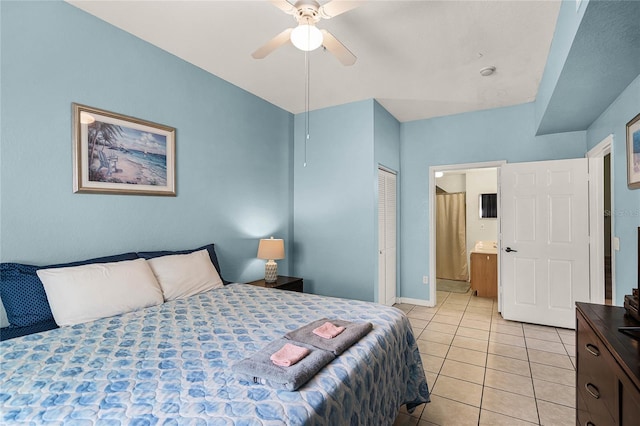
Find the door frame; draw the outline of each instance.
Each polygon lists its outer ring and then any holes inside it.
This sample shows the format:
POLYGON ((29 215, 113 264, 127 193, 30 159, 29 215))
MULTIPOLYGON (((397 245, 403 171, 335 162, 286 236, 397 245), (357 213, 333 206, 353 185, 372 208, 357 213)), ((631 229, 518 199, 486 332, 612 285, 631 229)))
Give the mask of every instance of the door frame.
MULTIPOLYGON (((589 222, 590 244, 589 252, 590 262, 590 303, 604 304, 605 300, 604 281, 604 262, 594 262, 593 259, 604 259, 605 247, 604 236, 604 216, 600 213, 604 212, 604 169, 603 160, 606 155, 610 155, 610 185, 611 205, 614 206, 614 182, 613 178, 614 164, 614 135, 610 134, 585 154, 588 159, 589 169, 589 222)), ((615 250, 610 246, 611 260, 612 302, 615 306, 616 295, 615 274, 615 250)), ((612 240, 614 233, 614 225, 615 215, 610 215, 612 240)))
MULTIPOLYGON (((500 250, 501 237, 500 214, 500 178, 499 174, 501 165, 506 164, 507 160, 500 160, 496 161, 434 166, 429 166, 429 284, 429 302, 428 306, 435 306, 437 302, 436 299, 436 237, 435 233, 436 225, 435 192, 436 182, 435 174, 437 171, 448 172, 462 170, 490 168, 496 168, 498 172, 497 184, 498 212, 498 250, 500 250)), ((501 284, 500 283, 500 266, 498 262, 498 301, 500 301, 501 284)))

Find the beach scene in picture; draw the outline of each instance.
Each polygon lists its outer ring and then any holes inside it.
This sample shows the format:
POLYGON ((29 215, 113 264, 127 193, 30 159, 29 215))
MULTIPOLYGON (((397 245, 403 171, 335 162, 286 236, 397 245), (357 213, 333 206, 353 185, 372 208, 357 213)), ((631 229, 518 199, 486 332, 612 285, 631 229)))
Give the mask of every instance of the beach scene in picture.
POLYGON ((167 137, 163 135, 96 120, 88 126, 88 149, 89 181, 98 182, 161 186, 167 186, 167 137))

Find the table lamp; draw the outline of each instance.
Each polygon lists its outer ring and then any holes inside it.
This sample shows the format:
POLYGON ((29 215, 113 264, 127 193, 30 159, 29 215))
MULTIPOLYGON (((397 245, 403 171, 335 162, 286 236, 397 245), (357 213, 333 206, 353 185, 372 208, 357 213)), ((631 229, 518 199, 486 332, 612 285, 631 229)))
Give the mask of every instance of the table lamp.
POLYGON ((272 237, 269 239, 261 239, 259 243, 257 257, 261 259, 267 260, 265 267, 265 283, 274 283, 277 279, 277 264, 274 260, 285 259, 284 244, 283 239, 275 239, 272 237))

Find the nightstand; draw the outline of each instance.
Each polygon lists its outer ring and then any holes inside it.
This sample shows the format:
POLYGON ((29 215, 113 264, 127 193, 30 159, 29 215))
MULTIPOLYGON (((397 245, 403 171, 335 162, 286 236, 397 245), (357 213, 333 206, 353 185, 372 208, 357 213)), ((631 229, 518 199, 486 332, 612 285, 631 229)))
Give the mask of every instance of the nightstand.
POLYGON ((248 284, 268 288, 276 288, 282 290, 294 291, 299 292, 303 292, 303 280, 302 278, 283 276, 278 276, 276 282, 272 283, 265 283, 265 280, 263 279, 258 280, 247 283, 248 284))

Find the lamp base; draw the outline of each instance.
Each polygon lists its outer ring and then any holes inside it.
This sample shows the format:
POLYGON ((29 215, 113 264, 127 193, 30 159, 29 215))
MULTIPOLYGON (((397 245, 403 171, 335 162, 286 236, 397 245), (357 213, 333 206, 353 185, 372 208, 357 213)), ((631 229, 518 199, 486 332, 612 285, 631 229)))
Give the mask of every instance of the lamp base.
POLYGON ((273 260, 269 260, 265 265, 265 282, 268 283, 273 283, 277 281, 277 263, 273 260))

